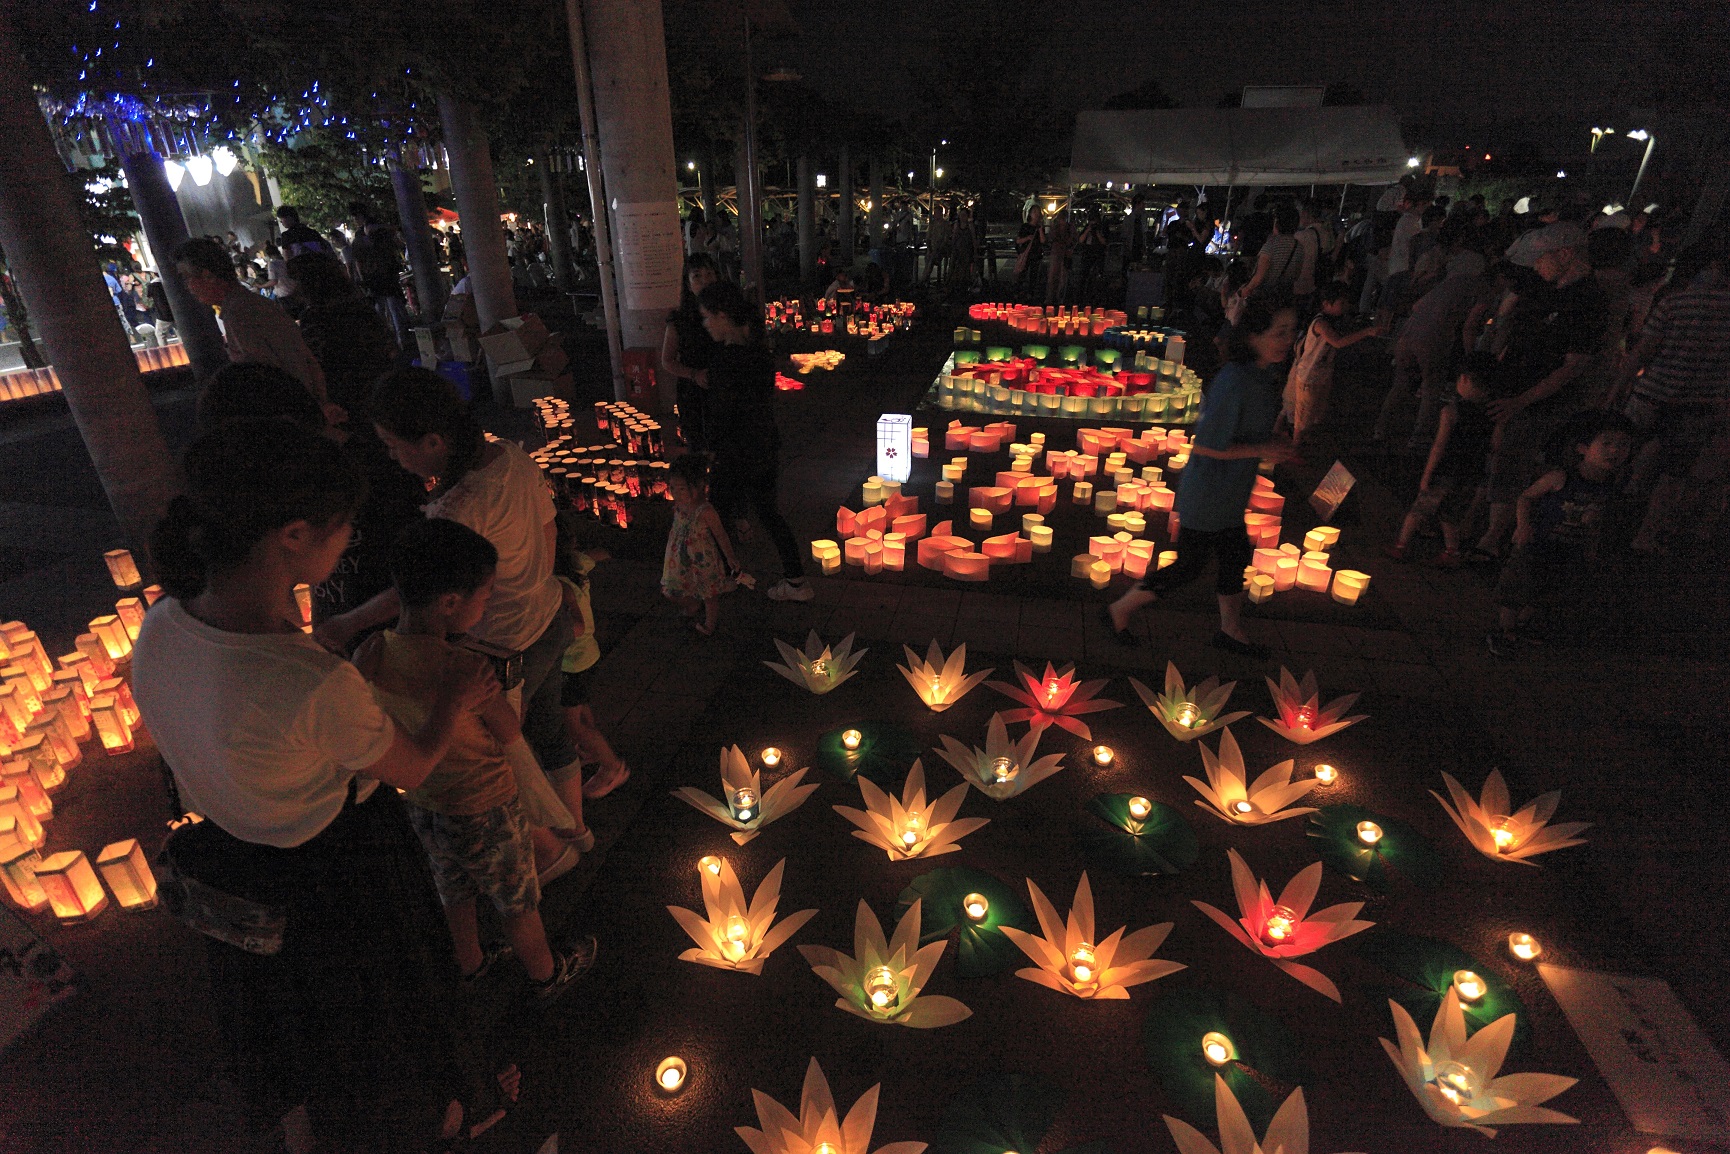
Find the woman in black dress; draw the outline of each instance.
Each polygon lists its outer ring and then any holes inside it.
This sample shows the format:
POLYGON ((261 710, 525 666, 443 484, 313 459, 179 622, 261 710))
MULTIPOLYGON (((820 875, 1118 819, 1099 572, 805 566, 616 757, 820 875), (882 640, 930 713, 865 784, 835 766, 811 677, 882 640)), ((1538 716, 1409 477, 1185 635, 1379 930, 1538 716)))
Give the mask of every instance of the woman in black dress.
POLYGON ((687 446, 694 452, 706 451, 710 448, 707 426, 707 372, 715 342, 704 327, 697 301, 702 291, 720 279, 713 257, 698 251, 687 258, 679 307, 669 314, 661 349, 661 369, 677 378, 677 405, 681 427, 687 446))

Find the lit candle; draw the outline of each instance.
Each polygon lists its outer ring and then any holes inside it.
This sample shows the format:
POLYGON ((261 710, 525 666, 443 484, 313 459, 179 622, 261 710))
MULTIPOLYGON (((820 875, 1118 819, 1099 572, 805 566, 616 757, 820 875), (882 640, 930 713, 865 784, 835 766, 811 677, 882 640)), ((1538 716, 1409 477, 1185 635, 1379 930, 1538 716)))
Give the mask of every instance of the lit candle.
POLYGON ((714 877, 718 877, 721 872, 723 863, 720 857, 713 855, 705 855, 699 860, 698 867, 700 871, 714 877))
POLYGON ((899 991, 894 971, 887 966, 877 966, 867 972, 863 980, 862 987, 872 1009, 882 1013, 893 1008, 898 999, 899 991))
POLYGON ((1097 765, 1104 767, 1111 765, 1114 759, 1114 751, 1107 745, 1096 745, 1092 751, 1092 756, 1097 765))
POLYGON ((829 674, 829 670, 828 661, 819 659, 812 662, 810 668, 812 674, 817 677, 822 678, 826 678, 829 674))
POLYGON ((1019 771, 1019 766, 1014 760, 1006 756, 998 756, 991 762, 990 775, 992 782, 996 784, 1006 784, 1014 780, 1019 771))
POLYGON ((36 869, 36 877, 49 899, 53 912, 63 923, 74 923, 89 920, 105 909, 109 900, 83 851, 63 851, 44 859, 36 869))
POLYGON ((963 900, 964 911, 969 920, 976 923, 983 922, 989 911, 989 902, 985 896, 976 892, 966 894, 963 900))
POLYGON ((1246 799, 1241 799, 1231 804, 1230 808, 1235 816, 1242 817, 1246 817, 1254 812, 1255 808, 1252 802, 1246 799))
POLYGON ((841 742, 848 751, 855 751, 859 748, 862 741, 862 733, 855 729, 846 729, 841 736, 841 742))
POLYGON ((1448 1061, 1435 1068, 1433 1083, 1441 1094, 1455 1106, 1470 1103, 1481 1090, 1481 1079, 1471 1067, 1456 1061, 1448 1061))
POLYGON ((687 1066, 683 1059, 676 1056, 670 1056, 663 1059, 658 1065, 655 1072, 656 1085, 665 1093, 675 1093, 683 1087, 687 1073, 687 1066))
POLYGON ((1172 720, 1178 725, 1188 728, 1194 728, 1200 721, 1200 713, 1198 708, 1194 703, 1186 701, 1179 704, 1174 711, 1172 720))
POLYGON ((1147 798, 1140 796, 1133 796, 1127 801, 1129 816, 1138 821, 1145 820, 1151 812, 1151 802, 1147 798))
POLYGON ((901 836, 902 844, 909 849, 918 844, 920 836, 920 830, 923 823, 919 814, 909 814, 906 819, 901 836))
POLYGON ((1096 956, 1092 944, 1084 942, 1077 945, 1070 955, 1070 968, 1072 979, 1078 986, 1092 985, 1096 977, 1096 956))
POLYGON ((733 808, 735 819, 742 821, 748 821, 756 814, 757 798, 754 790, 747 787, 738 789, 735 793, 733 799, 733 808))
POLYGON ((1542 948, 1539 942, 1529 933, 1521 932, 1514 932, 1509 935, 1508 943, 1510 953, 1518 959, 1524 961, 1532 961, 1542 955, 1542 948))
POLYGON ((1276 905, 1269 912, 1264 924, 1261 935, 1263 943, 1269 946, 1279 946, 1289 942, 1298 924, 1297 914, 1288 907, 1276 905))
POLYGON ((1475 971, 1461 969, 1455 972, 1452 979, 1452 986, 1462 1000, 1468 1002, 1475 1002, 1481 999, 1487 991, 1487 984, 1475 971))
POLYGON ((1356 828, 1357 837, 1363 844, 1372 846, 1378 843, 1383 836, 1383 831, 1379 825, 1372 821, 1365 820, 1357 823, 1356 828))
POLYGON ((1497 852, 1502 853, 1508 852, 1516 846, 1518 839, 1516 832, 1510 827, 1511 819, 1504 817, 1494 823, 1490 830, 1497 852))
POLYGON ((1319 764, 1314 769, 1314 778, 1323 785, 1330 785, 1338 780, 1339 774, 1338 769, 1330 764, 1319 764))
POLYGON ((1226 1064, 1235 1058, 1235 1048, 1228 1036, 1216 1031, 1211 1031, 1203 1035, 1202 1044, 1203 1055, 1209 1064, 1218 1067, 1226 1064))
POLYGON ((123 908, 131 910, 147 910, 155 908, 158 902, 157 883, 147 858, 137 839, 128 839, 107 845, 98 856, 97 865, 103 877, 123 908))
POLYGON ((1297 709, 1295 718, 1296 726, 1303 729, 1312 729, 1316 718, 1316 712, 1314 708, 1306 705, 1297 709))
POLYGON ((142 577, 133 557, 128 550, 118 549, 104 553, 104 559, 114 583, 120 589, 133 589, 142 585, 142 577))
POLYGON ((763 749, 760 756, 763 766, 773 768, 779 765, 782 759, 782 753, 779 748, 771 746, 763 749))

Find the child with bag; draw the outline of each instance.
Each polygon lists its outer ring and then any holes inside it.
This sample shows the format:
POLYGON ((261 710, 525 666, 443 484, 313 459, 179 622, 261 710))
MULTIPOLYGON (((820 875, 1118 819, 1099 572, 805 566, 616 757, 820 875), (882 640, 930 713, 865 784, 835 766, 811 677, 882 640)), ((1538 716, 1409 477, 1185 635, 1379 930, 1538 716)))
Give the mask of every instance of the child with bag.
MULTIPOLYGON (((566 954, 552 951, 539 913, 540 885, 520 794, 518 762, 536 768, 515 713, 503 695, 496 695, 456 719, 447 753, 424 782, 405 793, 411 823, 427 854, 463 978, 476 980, 514 950, 540 999, 554 999, 595 962, 596 944, 591 936, 566 954), (498 911, 511 945, 482 948, 475 902, 484 894, 498 911)), ((457 522, 434 518, 409 526, 398 538, 390 565, 402 608, 396 626, 371 637, 358 650, 354 661, 386 711, 404 725, 414 724, 428 710, 443 670, 461 651, 448 639, 470 630, 484 613, 496 574, 499 554, 486 538, 457 522)))

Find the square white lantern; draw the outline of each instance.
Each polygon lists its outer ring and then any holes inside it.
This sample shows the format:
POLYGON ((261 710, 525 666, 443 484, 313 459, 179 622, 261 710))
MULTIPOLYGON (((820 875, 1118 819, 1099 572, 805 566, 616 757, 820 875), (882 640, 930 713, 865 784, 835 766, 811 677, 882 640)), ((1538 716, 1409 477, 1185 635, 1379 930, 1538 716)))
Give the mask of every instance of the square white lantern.
POLYGON ((877 426, 877 475, 885 480, 899 483, 907 481, 910 477, 912 454, 912 417, 908 414, 889 413, 880 416, 877 426))

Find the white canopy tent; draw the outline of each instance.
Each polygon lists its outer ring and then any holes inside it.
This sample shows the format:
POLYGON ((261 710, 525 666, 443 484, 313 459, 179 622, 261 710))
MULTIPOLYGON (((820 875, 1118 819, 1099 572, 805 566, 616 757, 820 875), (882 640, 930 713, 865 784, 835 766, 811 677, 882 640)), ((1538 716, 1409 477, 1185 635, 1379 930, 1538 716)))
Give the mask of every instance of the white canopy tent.
POLYGON ((1082 112, 1078 114, 1069 177, 1074 184, 1106 183, 1264 186, 1310 184, 1389 184, 1410 171, 1396 113, 1389 105, 1310 108, 1252 108, 1082 112))

